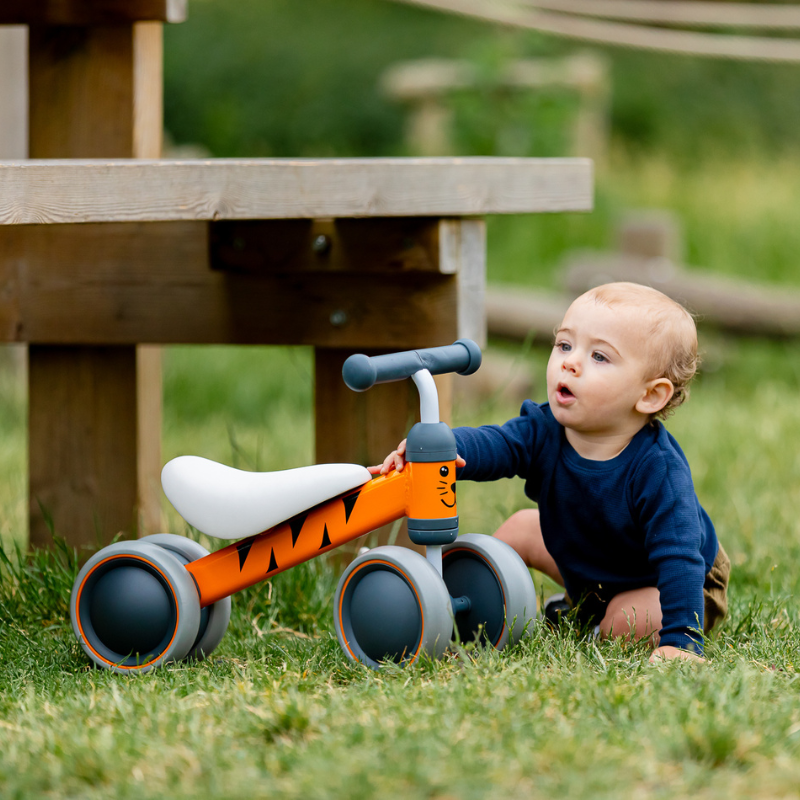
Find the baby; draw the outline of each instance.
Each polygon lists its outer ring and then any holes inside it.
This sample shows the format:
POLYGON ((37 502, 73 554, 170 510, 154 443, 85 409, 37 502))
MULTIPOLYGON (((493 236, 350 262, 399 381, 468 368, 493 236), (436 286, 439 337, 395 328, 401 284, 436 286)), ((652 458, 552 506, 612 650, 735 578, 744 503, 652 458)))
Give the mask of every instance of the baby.
MULTIPOLYGON (((708 631, 726 615, 730 563, 715 534, 713 524, 696 497, 688 462, 679 445, 659 421, 685 400, 697 365, 697 334, 693 319, 684 308, 657 290, 631 283, 611 283, 591 290, 572 302, 557 333, 547 369, 547 403, 524 402, 519 416, 501 425, 456 428, 458 479, 485 481, 516 476, 524 478, 526 494, 539 508, 520 510, 502 524, 494 535, 514 548, 527 564, 563 585, 581 623, 595 626, 601 635, 649 639, 655 649, 651 658, 699 658, 703 644, 697 630, 708 631)), ((405 441, 374 472, 404 468, 405 441)))

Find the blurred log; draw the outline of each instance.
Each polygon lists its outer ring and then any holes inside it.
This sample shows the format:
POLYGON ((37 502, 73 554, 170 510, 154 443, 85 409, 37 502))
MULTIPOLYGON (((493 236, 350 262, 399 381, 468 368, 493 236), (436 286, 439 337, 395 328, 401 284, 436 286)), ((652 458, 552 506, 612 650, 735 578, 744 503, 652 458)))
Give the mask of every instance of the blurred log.
POLYGON ((680 263, 684 257, 683 229, 679 218, 673 211, 665 209, 640 209, 626 212, 622 217, 616 232, 617 250, 628 255, 644 258, 667 258, 673 262, 680 263))
POLYGON ((595 286, 612 281, 631 281, 656 288, 679 302, 697 316, 698 322, 708 323, 724 330, 741 334, 770 336, 784 338, 800 335, 800 291, 783 287, 768 287, 744 280, 689 271, 664 258, 645 258, 619 253, 578 252, 568 257, 563 269, 563 287, 576 295, 582 293, 595 286))
POLYGON ((518 287, 495 287, 487 290, 486 299, 487 326, 489 335, 523 341, 529 338, 538 343, 551 343, 554 331, 561 321, 573 298, 564 294, 518 287))

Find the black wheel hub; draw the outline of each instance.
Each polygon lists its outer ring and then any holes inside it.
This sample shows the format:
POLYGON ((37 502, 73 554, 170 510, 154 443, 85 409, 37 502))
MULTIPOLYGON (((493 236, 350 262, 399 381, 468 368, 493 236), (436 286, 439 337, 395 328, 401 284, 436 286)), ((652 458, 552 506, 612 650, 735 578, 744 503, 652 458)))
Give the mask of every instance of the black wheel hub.
POLYGON ((451 597, 467 596, 470 601, 470 610, 456 615, 455 622, 459 637, 462 642, 471 642, 480 636, 480 641, 495 645, 500 639, 505 621, 505 609, 502 589, 494 571, 489 564, 472 551, 456 549, 445 554, 443 561, 443 578, 451 597))
POLYGON ((366 567, 352 589, 345 597, 352 636, 360 649, 373 661, 391 660, 398 663, 416 652, 421 636, 421 612, 413 589, 400 574, 390 569, 366 567))
POLYGON ((173 595, 164 577, 151 565, 139 559, 119 557, 99 567, 88 577, 83 587, 79 611, 86 642, 102 657, 114 663, 125 665, 139 664, 150 660, 164 650, 171 640, 177 623, 177 611, 173 595))

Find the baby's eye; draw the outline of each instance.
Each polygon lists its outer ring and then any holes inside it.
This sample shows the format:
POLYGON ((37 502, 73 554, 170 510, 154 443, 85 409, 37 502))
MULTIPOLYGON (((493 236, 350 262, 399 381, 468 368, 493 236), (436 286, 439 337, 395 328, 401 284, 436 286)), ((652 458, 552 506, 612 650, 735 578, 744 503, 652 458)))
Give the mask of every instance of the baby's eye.
POLYGON ((555 347, 557 351, 564 352, 570 352, 572 348, 570 344, 566 342, 556 342, 555 347))
POLYGON ((598 352, 594 352, 592 355, 593 360, 599 363, 602 363, 607 361, 608 360, 603 354, 598 352))

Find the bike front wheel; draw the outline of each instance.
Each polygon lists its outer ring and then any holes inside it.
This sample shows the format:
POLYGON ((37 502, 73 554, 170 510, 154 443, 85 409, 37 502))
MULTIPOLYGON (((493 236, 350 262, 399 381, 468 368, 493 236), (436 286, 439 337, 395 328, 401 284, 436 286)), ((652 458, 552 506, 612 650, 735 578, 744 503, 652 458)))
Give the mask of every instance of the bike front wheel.
POLYGON ((352 661, 362 663, 376 669, 388 661, 404 665, 414 663, 423 652, 433 659, 441 657, 449 644, 453 628, 451 604, 447 589, 435 568, 421 555, 409 549, 392 546, 374 548, 355 559, 348 567, 339 582, 334 599, 334 619, 337 636, 345 655, 352 661))

